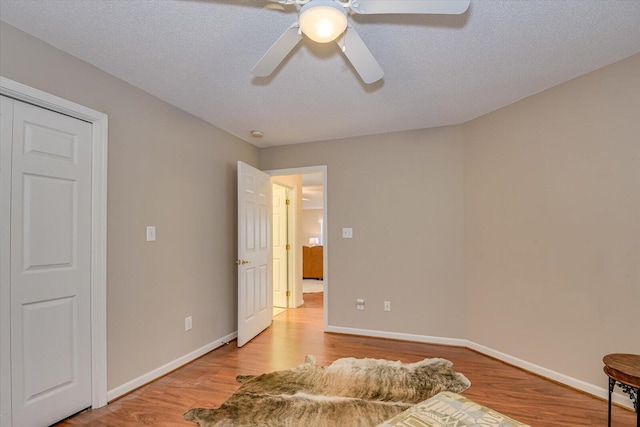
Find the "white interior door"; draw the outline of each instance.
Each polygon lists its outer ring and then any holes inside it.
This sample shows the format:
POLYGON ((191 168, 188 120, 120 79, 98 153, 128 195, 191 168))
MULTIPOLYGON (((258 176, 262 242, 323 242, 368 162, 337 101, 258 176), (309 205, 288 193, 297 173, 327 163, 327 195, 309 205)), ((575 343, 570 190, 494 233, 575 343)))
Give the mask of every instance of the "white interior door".
POLYGON ((14 426, 41 426, 51 424, 92 405, 91 346, 91 200, 92 124, 17 101, 11 101, 13 106, 11 181, 10 306, 11 388, 12 422, 14 426))
POLYGON ((273 278, 273 304, 275 307, 288 308, 289 284, 289 252, 290 252, 288 227, 289 205, 290 202, 287 188, 279 184, 273 184, 272 188, 273 192, 273 278))
POLYGON ((272 208, 271 185, 269 175, 243 162, 238 162, 238 323, 238 332, 237 345, 241 347, 265 329, 271 325, 273 313, 272 259, 271 234, 272 208))
POLYGON ((273 287, 273 307, 289 308, 289 254, 291 250, 289 243, 289 190, 285 187, 279 184, 273 184, 273 287))

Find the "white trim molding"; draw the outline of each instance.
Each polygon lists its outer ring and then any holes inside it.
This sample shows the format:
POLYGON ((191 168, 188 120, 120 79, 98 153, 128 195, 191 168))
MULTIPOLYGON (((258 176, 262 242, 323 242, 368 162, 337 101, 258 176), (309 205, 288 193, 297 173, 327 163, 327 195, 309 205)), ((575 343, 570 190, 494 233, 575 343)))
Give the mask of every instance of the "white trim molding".
POLYGON ((47 93, 4 77, 0 76, 0 94, 17 100, 83 120, 92 124, 93 128, 92 163, 92 179, 91 282, 92 385, 92 408, 98 408, 107 404, 107 359, 106 281, 107 215, 107 163, 108 141, 108 115, 47 93))
POLYGON ((13 123, 13 103, 3 97, 0 101, 0 123, 2 121, 0 141, 0 427, 11 427, 12 423, 11 387, 10 340, 11 311, 10 294, 10 242, 11 228, 10 224, 11 210, 10 202, 11 198, 12 135, 6 123, 13 123))
POLYGON ((432 344, 445 345, 463 347, 467 346, 468 341, 463 339, 440 337, 419 335, 393 332, 343 327, 333 326, 328 326, 325 331, 327 332, 343 334, 373 337, 416 342, 432 344))
POLYGON ((234 332, 222 338, 221 338, 174 360, 160 367, 153 370, 107 392, 107 398, 109 402, 122 396, 159 378, 177 369, 215 349, 224 345, 237 338, 237 332, 234 332))
MULTIPOLYGON (((465 347, 524 370, 602 399, 608 400, 608 389, 569 376, 518 358, 510 355, 465 339, 428 336, 363 329, 332 326, 328 326, 325 332, 400 340, 432 344, 465 347)), ((621 406, 634 410, 632 401, 625 395, 613 392, 612 401, 621 406)))
MULTIPOLYGON (((467 341, 466 347, 524 370, 559 383, 603 399, 608 400, 608 389, 575 378, 529 362, 471 341, 467 341)), ((615 392, 612 396, 612 401, 617 404, 633 410, 633 405, 630 399, 623 395, 615 392)))

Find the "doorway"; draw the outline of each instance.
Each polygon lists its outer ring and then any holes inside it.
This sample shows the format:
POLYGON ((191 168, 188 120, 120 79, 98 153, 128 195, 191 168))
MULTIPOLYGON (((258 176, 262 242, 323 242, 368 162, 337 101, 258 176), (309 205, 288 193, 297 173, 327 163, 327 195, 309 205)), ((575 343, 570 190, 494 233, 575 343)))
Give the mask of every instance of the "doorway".
POLYGON ((289 241, 291 248, 289 255, 290 264, 288 286, 290 292, 288 308, 295 308, 304 304, 303 281, 303 247, 311 245, 322 248, 321 264, 320 269, 322 273, 318 275, 322 280, 316 280, 316 286, 321 283, 324 305, 324 329, 327 330, 328 320, 328 294, 329 290, 328 265, 328 242, 327 235, 328 225, 327 218, 328 214, 327 205, 327 166, 312 166, 307 167, 273 170, 266 172, 272 177, 272 181, 281 184, 285 183, 290 189, 291 205, 289 209, 289 224, 290 230, 289 241), (304 234, 303 229, 303 208, 311 206, 319 216, 316 221, 318 228, 311 237, 304 234))

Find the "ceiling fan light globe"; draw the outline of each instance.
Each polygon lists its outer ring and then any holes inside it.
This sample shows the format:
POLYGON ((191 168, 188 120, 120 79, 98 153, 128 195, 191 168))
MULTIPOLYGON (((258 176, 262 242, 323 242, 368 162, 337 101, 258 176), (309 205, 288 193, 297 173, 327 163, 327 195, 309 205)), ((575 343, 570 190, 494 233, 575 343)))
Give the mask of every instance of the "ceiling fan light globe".
POLYGON ((344 32, 347 26, 347 16, 346 12, 342 6, 331 0, 329 1, 316 0, 308 3, 300 9, 299 22, 301 31, 308 37, 314 41, 320 43, 327 43, 333 41, 344 32))

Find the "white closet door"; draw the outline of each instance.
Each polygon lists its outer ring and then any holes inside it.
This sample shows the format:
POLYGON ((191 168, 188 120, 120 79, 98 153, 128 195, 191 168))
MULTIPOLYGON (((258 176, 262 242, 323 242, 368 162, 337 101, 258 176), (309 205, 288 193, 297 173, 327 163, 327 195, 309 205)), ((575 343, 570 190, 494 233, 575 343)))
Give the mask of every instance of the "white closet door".
POLYGON ((91 170, 92 124, 17 101, 13 101, 11 196, 11 246, 10 250, 12 418, 14 426, 39 426, 48 425, 91 406, 91 314, 90 308, 91 252, 91 170))

